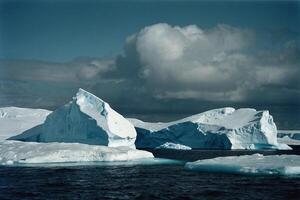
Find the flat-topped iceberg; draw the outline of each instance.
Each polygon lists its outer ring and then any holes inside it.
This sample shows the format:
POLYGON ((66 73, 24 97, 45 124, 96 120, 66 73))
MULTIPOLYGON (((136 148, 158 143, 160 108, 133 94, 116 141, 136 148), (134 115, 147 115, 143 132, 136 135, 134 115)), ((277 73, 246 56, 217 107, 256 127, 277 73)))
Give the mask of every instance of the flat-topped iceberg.
POLYGON ((48 115, 52 112, 47 110, 41 109, 22 108, 14 107, 2 107, 4 108, 0 108, 0 141, 2 141, 16 135, 18 135, 25 131, 43 123, 48 115))
POLYGON ((286 135, 286 136, 278 138, 277 138, 279 143, 281 144, 294 145, 299 145, 300 147, 300 140, 296 139, 292 139, 292 138, 286 135))
POLYGON ((9 138, 15 140, 39 142, 55 142, 78 143, 97 145, 103 145, 111 147, 126 146, 135 147, 134 144, 136 137, 136 132, 134 126, 126 119, 121 115, 112 109, 109 104, 105 102, 96 96, 80 88, 72 101, 54 111, 48 115, 44 123, 26 131, 22 134, 11 138, 9 138))
POLYGON ((138 133, 136 143, 135 142, 137 148, 155 148, 168 142, 188 146, 192 148, 221 149, 266 149, 270 148, 281 149, 289 149, 291 148, 284 144, 278 144, 277 139, 277 129, 272 117, 268 111, 258 111, 248 108, 236 109, 228 107, 227 108, 215 109, 191 116, 180 120, 167 123, 152 123, 146 122, 136 119, 128 119, 135 126, 138 133))
POLYGON ((238 156, 226 157, 220 157, 212 159, 203 160, 199 160, 194 162, 190 162, 186 163, 185 168, 189 170, 204 172, 210 172, 231 173, 238 174, 273 175, 296 175, 300 174, 300 155, 278 155, 264 156, 260 154, 255 154, 253 155, 238 156))
POLYGON ((0 142, 0 164, 5 165, 23 163, 50 163, 73 162, 84 162, 107 161, 128 161, 138 159, 153 158, 152 153, 145 151, 138 150, 127 147, 111 147, 95 145, 91 145, 75 143, 47 143, 25 142, 8 140, 6 141, 0 142))
POLYGON ((280 138, 285 138, 283 137, 287 136, 292 139, 295 140, 300 140, 300 130, 278 130, 277 137, 280 138))

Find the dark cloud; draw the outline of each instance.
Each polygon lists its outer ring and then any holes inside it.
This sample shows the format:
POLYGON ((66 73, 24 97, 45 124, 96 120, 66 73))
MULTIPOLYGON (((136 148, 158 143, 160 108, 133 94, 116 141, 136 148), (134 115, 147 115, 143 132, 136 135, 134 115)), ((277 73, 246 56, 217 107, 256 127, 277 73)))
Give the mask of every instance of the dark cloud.
MULTIPOLYGON (((165 24, 156 24, 144 28, 125 40, 123 53, 113 58, 77 58, 68 62, 48 62, 32 60, 0 60, 0 106, 6 106, 11 105, 27 107, 40 107, 53 109, 69 101, 79 87, 85 88, 112 104, 112 106, 129 115, 139 115, 143 113, 153 117, 156 113, 157 119, 162 119, 167 113, 179 116, 221 106, 233 106, 238 107, 251 106, 263 109, 270 109, 270 105, 291 106, 300 107, 300 51, 298 37, 287 37, 283 39, 282 32, 280 36, 281 40, 276 44, 276 48, 264 48, 260 47, 262 37, 266 43, 266 36, 257 38, 254 30, 244 29, 222 24, 210 29, 203 29, 194 25, 182 27, 165 24)), ((274 36, 269 43, 273 43, 274 36)))
MULTIPOLYGON (((236 102, 249 102, 253 101, 258 102, 262 101, 270 103, 275 102, 282 101, 282 103, 299 100, 299 47, 295 41, 287 41, 283 43, 279 51, 267 50, 260 54, 258 49, 252 53, 248 49, 255 49, 255 33, 251 30, 238 28, 227 25, 219 25, 214 28, 206 30, 200 28, 194 25, 185 27, 171 26, 167 24, 157 24, 152 26, 146 27, 136 34, 128 38, 125 45, 125 57, 123 57, 123 63, 130 63, 133 59, 135 62, 131 69, 129 65, 125 66, 128 71, 138 74, 140 79, 143 80, 148 91, 157 99, 194 99, 207 101, 236 102), (279 89, 274 93, 272 89, 275 85, 279 89), (264 95, 255 96, 255 92, 259 94, 263 91, 264 95), (281 95, 283 98, 272 99, 281 95)), ((121 65, 122 68, 122 63, 116 63, 121 65)))

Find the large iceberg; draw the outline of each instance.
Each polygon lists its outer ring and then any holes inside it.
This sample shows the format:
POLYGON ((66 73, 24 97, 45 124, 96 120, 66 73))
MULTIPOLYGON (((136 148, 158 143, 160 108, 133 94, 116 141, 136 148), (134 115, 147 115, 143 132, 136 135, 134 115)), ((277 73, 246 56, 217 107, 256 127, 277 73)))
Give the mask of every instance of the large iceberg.
POLYGON ((111 147, 126 146, 135 147, 134 144, 136 137, 136 132, 134 126, 126 119, 121 115, 112 109, 109 104, 105 102, 96 96, 80 88, 72 101, 54 111, 48 115, 44 123, 26 131, 22 134, 11 138, 9 138, 15 140, 39 142, 56 142, 79 143, 98 145, 102 145, 111 147))
POLYGON ((72 162, 84 162, 107 161, 127 161, 131 160, 149 158, 153 158, 153 156, 150 152, 133 149, 129 147, 111 147, 95 145, 91 145, 75 143, 47 143, 25 142, 8 140, 0 142, 0 165, 6 165, 22 163, 49 163, 72 162))
POLYGON ((223 149, 262 149, 266 148, 285 149, 289 149, 291 148, 284 144, 278 144, 277 139, 277 129, 272 117, 268 111, 257 111, 254 109, 247 108, 237 109, 226 107, 227 108, 215 109, 188 117, 180 120, 167 123, 152 123, 146 122, 136 119, 128 119, 135 126, 138 133, 136 143, 135 142, 137 148, 155 148, 168 142, 188 146, 192 148, 223 149))
POLYGON ((43 123, 51 111, 46 110, 42 109, 20 108, 16 107, 2 107, 4 108, 0 108, 0 141, 2 141, 16 135, 18 135, 25 131, 43 123))
POLYGON ((194 162, 190 162, 186 163, 185 168, 189 170, 205 172, 215 172, 228 173, 241 174, 274 175, 293 175, 300 174, 300 155, 278 155, 264 156, 260 154, 255 154, 253 155, 238 156, 226 157, 220 157, 212 159, 203 160, 199 160, 194 162))

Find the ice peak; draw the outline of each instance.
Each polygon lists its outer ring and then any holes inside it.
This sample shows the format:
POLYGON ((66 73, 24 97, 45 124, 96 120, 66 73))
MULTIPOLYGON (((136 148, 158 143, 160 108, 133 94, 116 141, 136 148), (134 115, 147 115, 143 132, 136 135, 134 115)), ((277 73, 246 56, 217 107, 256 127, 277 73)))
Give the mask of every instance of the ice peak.
MULTIPOLYGON (((88 92, 81 88, 80 87, 72 101, 52 112, 41 126, 41 130, 39 132, 30 132, 30 138, 28 138, 28 132, 17 139, 21 140, 31 141, 54 142, 75 142, 98 145, 113 146, 124 146, 135 147, 134 144, 136 136, 136 132, 133 125, 121 115, 111 108, 110 105, 98 97, 88 92)), ((33 131, 37 130, 29 130, 33 131)))
POLYGON ((80 95, 85 93, 89 93, 87 94, 94 95, 89 92, 81 88, 79 88, 76 95, 80 95))
POLYGON ((76 99, 85 98, 94 98, 99 100, 103 102, 104 102, 103 100, 91 93, 81 88, 79 88, 76 94, 76 99))
POLYGON ((101 112, 106 109, 106 108, 110 105, 98 97, 91 93, 81 88, 79 88, 78 92, 77 92, 75 97, 73 98, 73 102, 80 106, 81 109, 87 108, 88 107, 93 108, 101 112))

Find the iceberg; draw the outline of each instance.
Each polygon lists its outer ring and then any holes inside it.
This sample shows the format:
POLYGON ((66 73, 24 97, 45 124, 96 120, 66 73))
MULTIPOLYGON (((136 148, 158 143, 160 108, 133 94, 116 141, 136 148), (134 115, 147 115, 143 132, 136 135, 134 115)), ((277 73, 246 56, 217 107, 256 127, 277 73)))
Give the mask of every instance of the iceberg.
POLYGON ((284 144, 278 144, 277 139, 277 129, 272 117, 268 111, 257 111, 254 109, 247 108, 235 109, 227 106, 226 108, 214 109, 179 120, 166 123, 154 123, 146 122, 136 119, 127 119, 136 127, 137 133, 137 138, 135 143, 137 148, 156 148, 168 142, 187 146, 193 148, 216 149, 290 149, 290 147, 284 144))
POLYGON ((190 150, 193 148, 184 145, 171 143, 169 142, 167 142, 155 148, 158 149, 169 149, 184 150, 190 150))
POLYGON ((253 155, 239 156, 223 157, 213 158, 215 159, 200 160, 193 162, 189 162, 185 164, 185 169, 196 171, 205 172, 214 172, 227 173, 255 175, 296 175, 300 174, 300 155, 278 155, 264 156, 260 154, 255 154, 253 155))
POLYGON ((300 140, 300 130, 278 130, 277 138, 278 136, 278 138, 282 138, 286 136, 287 136, 292 139, 295 140, 300 140))
POLYGON ((292 139, 291 137, 286 135, 286 136, 279 138, 278 137, 278 141, 280 144, 295 145, 299 145, 300 147, 300 140, 296 139, 292 139))
POLYGON ((300 145, 300 130, 278 130, 277 138, 279 143, 283 144, 292 145, 300 145))
POLYGON ((134 143, 137 135, 134 126, 126 119, 121 115, 112 109, 109 104, 92 94, 80 88, 72 101, 54 111, 48 115, 44 123, 26 131, 19 135, 9 138, 13 140, 39 142, 54 142, 77 143, 81 143, 95 145, 102 145, 111 147, 128 146, 135 148, 134 143))
POLYGON ((25 131, 43 123, 48 115, 52 112, 51 111, 42 109, 21 108, 17 107, 4 107, 0 108, 0 141, 2 141, 14 136, 18 135, 25 131))
POLYGON ((47 143, 25 142, 9 140, 0 142, 0 165, 7 165, 25 163, 51 163, 74 162, 85 162, 108 161, 128 161, 132 160, 149 158, 153 158, 152 153, 145 151, 133 149, 129 147, 111 147, 95 145, 91 145, 75 143, 47 143))

